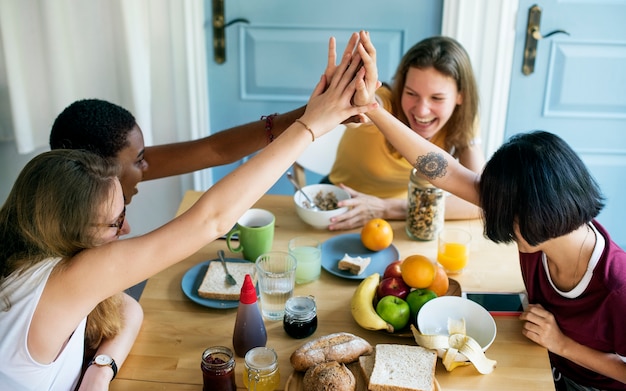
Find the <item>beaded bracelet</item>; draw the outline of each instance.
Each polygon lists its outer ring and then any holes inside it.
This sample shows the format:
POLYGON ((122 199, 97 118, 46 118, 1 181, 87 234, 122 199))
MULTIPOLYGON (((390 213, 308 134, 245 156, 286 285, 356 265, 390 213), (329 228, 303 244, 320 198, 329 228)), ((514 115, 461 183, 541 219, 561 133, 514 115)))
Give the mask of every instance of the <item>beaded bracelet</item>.
POLYGON ((316 141, 315 140, 315 135, 312 129, 301 120, 299 119, 294 120, 298 123, 299 123, 304 126, 305 129, 311 134, 312 138, 312 142, 316 141))
POLYGON ((265 129, 267 137, 268 143, 267 141, 268 144, 272 142, 275 138, 273 134, 272 135, 273 122, 273 118, 277 116, 278 114, 279 113, 276 113, 265 116, 261 116, 260 120, 265 120, 265 129))

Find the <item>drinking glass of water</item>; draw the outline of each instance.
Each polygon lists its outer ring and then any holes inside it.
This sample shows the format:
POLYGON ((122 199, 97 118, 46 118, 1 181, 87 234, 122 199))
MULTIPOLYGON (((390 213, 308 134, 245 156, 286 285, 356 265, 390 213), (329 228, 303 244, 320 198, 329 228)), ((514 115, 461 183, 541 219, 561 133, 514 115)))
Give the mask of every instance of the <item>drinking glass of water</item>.
POLYGON ((288 299, 293 296, 297 263, 295 258, 287 252, 276 251, 272 251, 260 255, 256 261, 257 274, 259 281, 259 288, 261 296, 261 307, 263 318, 270 320, 282 320, 284 316, 285 304, 288 299))

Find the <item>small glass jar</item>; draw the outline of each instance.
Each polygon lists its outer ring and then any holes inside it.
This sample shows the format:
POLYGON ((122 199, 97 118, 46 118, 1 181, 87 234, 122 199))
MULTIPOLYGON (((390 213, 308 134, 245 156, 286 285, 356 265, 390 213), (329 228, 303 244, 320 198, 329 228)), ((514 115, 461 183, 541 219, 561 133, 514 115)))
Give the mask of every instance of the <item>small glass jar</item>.
POLYGON ((283 320, 283 327, 287 334, 293 338, 299 339, 308 337, 316 331, 318 322, 317 317, 315 300, 313 296, 295 296, 288 299, 285 306, 285 312, 283 320))
POLYGON ((414 240, 430 241, 435 239, 443 227, 445 214, 445 191, 435 187, 427 181, 418 176, 415 169, 413 169, 410 176, 410 180, 408 186, 408 211, 406 223, 406 231, 409 237, 414 240))
POLYGON ((279 387, 280 377, 277 354, 273 349, 265 347, 256 347, 249 350, 245 356, 245 364, 243 376, 243 383, 247 390, 252 391, 272 391, 279 387))
POLYGON ((203 374, 203 391, 236 391, 235 366, 235 361, 233 352, 229 348, 222 346, 215 346, 206 349, 202 355, 201 367, 203 374))

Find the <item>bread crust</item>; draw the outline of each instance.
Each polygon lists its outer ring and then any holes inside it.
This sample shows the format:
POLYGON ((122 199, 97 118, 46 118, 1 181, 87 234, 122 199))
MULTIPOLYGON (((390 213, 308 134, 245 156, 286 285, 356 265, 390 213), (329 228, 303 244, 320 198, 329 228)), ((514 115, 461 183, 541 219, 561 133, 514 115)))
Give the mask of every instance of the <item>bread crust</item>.
POLYGON ((346 364, 358 360, 359 356, 364 355, 371 354, 373 347, 364 339, 350 333, 340 332, 317 338, 306 343, 293 352, 290 358, 291 363, 296 371, 305 371, 309 368, 317 364, 329 361, 335 361, 346 364))
POLYGON ((354 391, 356 388, 356 379, 350 370, 343 364, 333 361, 329 361, 314 365, 307 370, 303 379, 303 387, 304 391, 354 391))

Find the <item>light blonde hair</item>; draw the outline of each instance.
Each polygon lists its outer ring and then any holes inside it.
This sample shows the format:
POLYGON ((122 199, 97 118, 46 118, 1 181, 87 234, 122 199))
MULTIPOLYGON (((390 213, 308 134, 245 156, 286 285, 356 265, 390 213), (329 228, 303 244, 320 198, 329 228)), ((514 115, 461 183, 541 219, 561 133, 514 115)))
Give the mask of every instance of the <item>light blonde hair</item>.
MULTIPOLYGON (((95 247, 98 243, 93 234, 93 226, 97 223, 101 205, 109 201, 119 169, 116 164, 93 153, 80 150, 64 150, 60 149, 39 154, 27 164, 19 175, 4 205, 0 210, 0 284, 12 273, 19 272, 52 258, 64 258, 57 267, 64 267, 82 250, 95 247)), ((92 346, 116 334, 123 325, 120 297, 115 296, 100 303, 88 317, 87 336, 87 345, 92 346)), ((0 293, 6 311, 12 306, 5 292, 0 293)))

